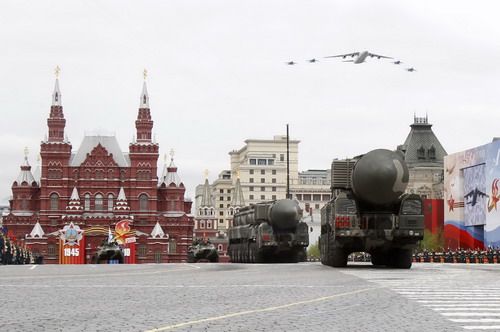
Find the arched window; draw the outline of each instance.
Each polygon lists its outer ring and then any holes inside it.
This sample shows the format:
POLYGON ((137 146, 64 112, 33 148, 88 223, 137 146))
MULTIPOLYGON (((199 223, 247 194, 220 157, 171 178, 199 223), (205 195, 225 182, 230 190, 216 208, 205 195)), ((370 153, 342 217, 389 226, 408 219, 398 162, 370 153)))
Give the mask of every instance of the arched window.
POLYGON ((172 198, 170 201, 170 211, 175 211, 175 202, 172 198))
POLYGON ((224 245, 220 244, 218 246, 218 251, 223 251, 223 246, 224 245))
POLYGON ((23 210, 27 210, 28 209, 28 205, 27 202, 28 204, 27 198, 22 198, 22 205, 21 209, 23 210))
POLYGON ((103 179, 103 170, 96 170, 95 173, 95 179, 103 179))
POLYGON ((200 228, 203 229, 205 228, 205 221, 203 220, 201 220, 200 224, 200 228))
POLYGON ((89 211, 90 209, 90 193, 89 195, 88 193, 84 195, 84 209, 85 211, 89 211))
POLYGON ((139 210, 144 211, 148 209, 148 196, 145 194, 141 194, 139 197, 139 210))
POLYGON ((86 171, 85 169, 85 177, 86 179, 90 179, 91 177, 91 171, 87 169, 86 171))
POLYGON ((120 180, 125 180, 126 176, 126 174, 125 170, 121 170, 120 173, 120 180))
POLYGON ((58 210, 59 206, 59 197, 57 193, 52 193, 50 196, 50 210, 58 210))
POLYGON ((212 222, 213 221, 209 220, 207 222, 207 227, 208 229, 212 229, 212 222))
POLYGON ((95 197, 95 210, 99 211, 103 210, 103 195, 101 194, 96 194, 95 197))
POLYGON ((109 170, 108 173, 108 179, 113 179, 114 178, 113 174, 113 170, 109 170))
POLYGON ((108 194, 108 201, 107 208, 108 206, 108 211, 112 211, 113 210, 113 206, 114 200, 113 202, 114 197, 113 194, 108 194))
POLYGON ((169 252, 170 254, 174 254, 177 253, 177 243, 176 239, 172 238, 171 238, 169 242, 169 252))
POLYGON ((78 170, 74 170, 73 173, 73 178, 74 180, 78 180, 79 174, 78 175, 78 170))

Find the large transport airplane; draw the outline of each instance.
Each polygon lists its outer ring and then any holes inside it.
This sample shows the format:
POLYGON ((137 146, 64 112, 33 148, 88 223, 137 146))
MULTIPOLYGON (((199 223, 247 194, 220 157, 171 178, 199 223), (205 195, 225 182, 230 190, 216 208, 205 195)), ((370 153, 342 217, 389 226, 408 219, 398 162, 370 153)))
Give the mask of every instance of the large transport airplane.
POLYGON ((331 56, 327 56, 324 58, 329 58, 342 57, 344 60, 347 56, 352 58, 356 57, 356 59, 352 60, 346 60, 343 62, 353 62, 354 64, 358 64, 363 63, 366 59, 368 57, 375 57, 379 59, 381 58, 394 59, 391 57, 389 57, 381 55, 374 54, 367 51, 363 51, 361 52, 357 52, 345 54, 331 56))

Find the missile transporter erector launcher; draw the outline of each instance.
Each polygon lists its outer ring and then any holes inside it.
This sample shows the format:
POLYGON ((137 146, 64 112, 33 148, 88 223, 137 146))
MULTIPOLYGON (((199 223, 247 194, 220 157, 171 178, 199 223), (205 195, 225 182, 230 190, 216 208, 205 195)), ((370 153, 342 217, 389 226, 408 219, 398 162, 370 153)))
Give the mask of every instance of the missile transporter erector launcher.
POLYGON ((332 200, 321 209, 321 234, 319 244, 322 264, 337 267, 347 266, 347 255, 353 252, 367 252, 371 254, 373 264, 402 268, 410 268, 412 263, 412 251, 423 238, 424 227, 423 204, 421 196, 413 194, 404 194, 409 178, 408 168, 401 153, 382 149, 377 149, 354 159, 336 160, 332 161, 332 200))
POLYGON ((229 239, 228 253, 231 258, 231 262, 240 263, 289 262, 299 262, 299 257, 303 257, 305 250, 309 244, 308 225, 302 221, 302 210, 296 200, 284 199, 275 201, 262 202, 241 208, 239 212, 234 215, 233 226, 228 229, 229 239))

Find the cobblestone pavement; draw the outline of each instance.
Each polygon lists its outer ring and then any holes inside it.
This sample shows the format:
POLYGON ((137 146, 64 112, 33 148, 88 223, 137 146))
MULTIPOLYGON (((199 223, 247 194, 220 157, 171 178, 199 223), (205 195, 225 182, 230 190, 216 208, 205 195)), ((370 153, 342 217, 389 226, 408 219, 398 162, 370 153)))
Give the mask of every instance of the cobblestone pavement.
POLYGON ((1 331, 146 331, 150 330, 201 331, 419 331, 500 330, 500 265, 432 264, 415 264, 411 270, 403 270, 374 267, 368 263, 351 263, 345 268, 336 269, 316 263, 282 264, 205 264, 117 265, 70 265, 0 266, 1 307, 0 305, 1 331))

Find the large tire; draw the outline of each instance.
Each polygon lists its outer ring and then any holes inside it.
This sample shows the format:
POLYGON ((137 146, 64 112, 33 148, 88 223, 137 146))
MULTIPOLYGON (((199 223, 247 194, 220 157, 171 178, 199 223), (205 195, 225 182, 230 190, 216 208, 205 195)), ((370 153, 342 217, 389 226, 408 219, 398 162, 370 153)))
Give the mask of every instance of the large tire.
POLYGON ((407 269, 411 268, 412 264, 412 255, 410 250, 406 249, 400 249, 395 251, 394 258, 395 267, 403 269, 407 269))
POLYGON ((340 248, 335 247, 331 250, 332 262, 332 266, 335 267, 343 267, 347 266, 347 254, 344 250, 340 248))

